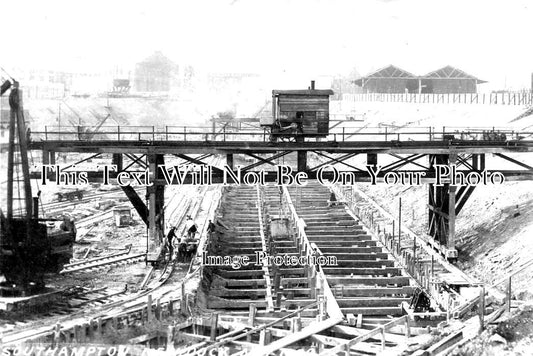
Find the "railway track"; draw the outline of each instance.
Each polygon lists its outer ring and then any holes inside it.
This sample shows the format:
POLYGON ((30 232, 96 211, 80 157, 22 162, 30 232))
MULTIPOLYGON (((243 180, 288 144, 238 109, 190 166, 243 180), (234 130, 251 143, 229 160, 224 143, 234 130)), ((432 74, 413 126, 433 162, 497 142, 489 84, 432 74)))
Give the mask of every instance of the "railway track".
POLYGON ((85 194, 82 199, 64 200, 56 202, 50 202, 41 204, 40 208, 45 212, 45 216, 53 216, 58 213, 60 213, 71 208, 77 207, 78 205, 83 204, 90 203, 95 201, 95 199, 100 199, 105 197, 122 196, 122 190, 118 187, 111 190, 107 191, 85 194))
POLYGON ((42 319, 49 319, 60 318, 69 315, 75 315, 83 310, 87 308, 91 309, 120 300, 128 293, 127 286, 118 290, 110 290, 106 287, 96 288, 90 288, 75 286, 56 292, 56 298, 47 305, 45 309, 41 307, 37 308, 28 307, 22 308, 12 315, 9 321, 0 322, 0 331, 5 335, 10 335, 14 333, 18 333, 27 332, 38 325, 42 319))
MULTIPOLYGON (((272 265, 237 269, 227 267, 218 269, 207 305, 219 313, 218 326, 214 339, 204 335, 200 331, 180 330, 181 335, 201 341, 186 349, 199 355, 210 350, 216 345, 227 347, 231 354, 292 352, 305 346, 305 350, 326 355, 338 350, 348 350, 352 354, 377 354, 416 344, 416 337, 427 333, 426 324, 409 324, 411 316, 402 316, 402 305, 412 293, 417 283, 404 265, 394 258, 370 228, 347 214, 342 206, 327 208, 328 189, 312 185, 298 198, 298 192, 289 189, 294 203, 294 210, 299 216, 298 224, 304 224, 309 246, 324 254, 335 255, 340 263, 336 266, 326 266, 314 272, 298 266, 276 268, 272 265), (327 301, 327 317, 320 300, 322 294, 327 301)), ((287 207, 282 204, 277 187, 265 187, 259 196, 255 189, 232 187, 226 196, 223 210, 218 215, 222 224, 229 227, 215 244, 224 250, 220 253, 237 256, 254 255, 256 250, 298 256, 302 254, 302 241, 299 234, 272 237, 272 230, 264 223, 287 215, 287 207), (259 238, 261 230, 266 236, 259 238)), ((58 316, 45 325, 4 333, 4 343, 14 343, 51 335, 55 323, 61 323, 64 331, 89 319, 105 319, 146 313, 146 298, 157 300, 159 306, 179 299, 179 290, 194 274, 193 262, 187 266, 173 262, 149 269, 134 294, 110 296, 93 294, 86 298, 90 311, 71 312, 68 318, 58 316)), ((201 202, 187 204, 180 200, 174 211, 194 215, 204 221, 210 215, 200 208, 201 202)), ((207 191, 201 190, 196 193, 203 197, 207 191)), ((204 322, 199 330, 206 330, 204 322)))
MULTIPOLYGON (((329 207, 325 204, 330 194, 326 187, 310 184, 300 198, 294 189, 284 190, 288 196, 282 199, 278 188, 231 187, 225 197, 225 204, 220 215, 220 223, 229 227, 214 244, 215 252, 225 255, 255 258, 255 251, 259 251, 296 257, 313 253, 336 256, 337 266, 298 266, 252 265, 237 269, 227 266, 215 269, 207 305, 219 313, 219 327, 227 331, 215 330, 210 339, 200 332, 179 331, 186 337, 202 340, 194 351, 197 355, 214 348, 214 344, 230 347, 232 353, 245 354, 254 350, 264 354, 295 351, 305 345, 305 350, 327 354, 335 350, 346 350, 354 354, 376 354, 417 342, 410 338, 428 332, 420 325, 409 325, 409 317, 403 316, 403 305, 413 293, 416 276, 391 253, 372 229, 346 212, 343 206, 329 207), (297 227, 297 233, 279 233, 270 222, 280 218, 281 223, 287 216, 297 227)), ((53 308, 51 317, 41 323, 31 323, 27 327, 5 332, 3 342, 10 344, 52 335, 54 325, 60 323, 62 330, 70 330, 90 319, 110 319, 146 313, 151 307, 146 300, 157 300, 158 306, 180 299, 179 291, 194 274, 193 262, 188 266, 169 261, 159 268, 151 266, 134 292, 97 290, 81 292, 68 299, 69 304, 53 308)), ((203 187, 191 194, 183 194, 167 210, 173 222, 182 225, 184 216, 189 214, 205 221, 209 215, 202 209, 202 197, 206 196, 207 188, 203 187)), ((66 267, 64 274, 91 270, 121 262, 129 258, 129 250, 112 255, 74 263, 66 267)))
POLYGON ((130 255, 131 249, 131 244, 126 251, 108 256, 99 257, 82 261, 76 262, 70 264, 64 265, 63 270, 60 271, 60 274, 65 274, 84 271, 89 272, 99 268, 123 264, 133 263, 142 261, 145 257, 145 253, 138 253, 130 255))
MULTIPOLYGON (((146 296, 166 302, 176 299, 176 291, 181 289, 173 283, 177 282, 184 283, 193 276, 191 264, 184 265, 173 262, 165 262, 160 268, 150 267, 145 276, 134 291, 130 291, 125 288, 120 290, 109 291, 105 288, 101 288, 90 290, 76 288, 63 291, 59 302, 50 304, 45 314, 34 311, 31 318, 20 320, 14 323, 8 323, 0 324, 0 330, 3 334, 3 345, 13 344, 41 338, 51 334, 55 325, 60 324, 65 328, 70 328, 74 325, 84 325, 87 320, 104 319, 137 313, 141 309, 146 307, 146 296)), ((108 256, 99 257, 85 261, 78 261, 65 266, 61 274, 93 271, 101 268, 144 259, 145 254, 131 254, 131 245, 127 250, 108 256)), ((173 212, 175 218, 183 225, 185 215, 191 215, 200 219, 207 219, 208 214, 202 209, 203 197, 207 195, 205 187, 192 195, 197 198, 194 202, 187 204, 181 201, 173 212)), ((212 201, 208 203, 207 211, 211 208, 212 201)), ((201 226, 207 226, 207 221, 202 221, 201 226)))

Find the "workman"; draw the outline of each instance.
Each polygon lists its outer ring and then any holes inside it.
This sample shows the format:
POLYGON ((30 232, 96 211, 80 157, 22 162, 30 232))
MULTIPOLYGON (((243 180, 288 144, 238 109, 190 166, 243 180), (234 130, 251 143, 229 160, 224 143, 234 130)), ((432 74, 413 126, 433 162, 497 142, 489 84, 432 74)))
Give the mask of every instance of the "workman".
POLYGON ((195 235, 198 230, 196 225, 192 219, 190 215, 188 215, 187 218, 186 222, 187 238, 189 239, 193 239, 195 235))
POLYGON ((176 236, 175 230, 176 232, 176 226, 172 226, 167 235, 167 239, 168 247, 170 255, 169 259, 172 260, 173 258, 173 240, 176 236))

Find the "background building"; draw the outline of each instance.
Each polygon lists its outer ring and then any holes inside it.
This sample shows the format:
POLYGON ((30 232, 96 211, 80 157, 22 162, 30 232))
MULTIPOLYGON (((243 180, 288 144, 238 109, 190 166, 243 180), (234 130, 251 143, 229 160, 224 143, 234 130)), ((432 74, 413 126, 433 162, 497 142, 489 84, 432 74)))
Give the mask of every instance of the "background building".
POLYGON ((422 76, 417 76, 398 67, 391 65, 354 81, 355 84, 361 87, 364 93, 434 93, 438 94, 445 93, 476 93, 478 84, 486 83, 487 82, 451 66, 447 66, 422 76))
POLYGON ((486 83, 486 81, 477 78, 459 69, 450 66, 446 66, 438 70, 428 73, 420 78, 422 86, 421 91, 423 93, 434 93, 438 94, 445 93, 476 93, 478 84, 486 83))
POLYGON ((143 61, 136 64, 134 76, 134 87, 137 92, 167 92, 176 87, 179 86, 179 66, 166 57, 161 52, 157 51, 143 61))
POLYGON ((358 79, 354 83, 362 88, 363 93, 414 93, 418 92, 418 78, 413 74, 395 66, 391 65, 358 79))

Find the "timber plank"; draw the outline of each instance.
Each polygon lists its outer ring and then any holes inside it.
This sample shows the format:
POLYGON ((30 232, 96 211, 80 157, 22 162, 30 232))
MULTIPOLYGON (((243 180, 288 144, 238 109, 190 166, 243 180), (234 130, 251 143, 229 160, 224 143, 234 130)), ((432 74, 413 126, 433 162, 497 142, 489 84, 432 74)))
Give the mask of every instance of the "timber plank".
POLYGON ((328 279, 328 275, 348 275, 353 274, 353 275, 376 276, 381 276, 390 275, 395 276, 401 274, 401 269, 392 267, 378 268, 365 268, 343 267, 325 267, 323 269, 325 274, 328 279))
POLYGON ((343 320, 340 318, 328 318, 326 320, 312 324, 304 328, 300 331, 283 338, 275 341, 267 346, 261 347, 257 349, 257 354, 267 355, 280 349, 312 335, 318 333, 323 330, 327 329, 341 322, 343 320))

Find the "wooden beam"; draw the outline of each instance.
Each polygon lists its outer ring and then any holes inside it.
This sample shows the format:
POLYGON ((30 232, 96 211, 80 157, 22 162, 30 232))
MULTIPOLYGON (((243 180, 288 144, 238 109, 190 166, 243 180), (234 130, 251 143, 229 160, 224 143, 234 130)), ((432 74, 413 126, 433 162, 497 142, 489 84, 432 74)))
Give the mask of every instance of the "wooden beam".
MULTIPOLYGON (((364 329, 360 329, 342 325, 335 325, 331 330, 332 332, 345 335, 354 336, 356 337, 365 334, 368 330, 364 329)), ((399 335, 391 333, 386 333, 387 339, 388 340, 399 343, 405 341, 405 336, 403 335, 399 335)))
MULTIPOLYGON (((348 340, 340 338, 328 336, 317 334, 310 336, 311 339, 327 345, 333 346, 337 346, 345 344, 348 340)), ((380 350, 379 346, 369 342, 361 342, 350 347, 350 350, 368 353, 375 354, 379 354, 380 350)))
POLYGON ((342 267, 326 267, 323 272, 327 275, 333 274, 336 275, 347 275, 354 274, 352 275, 371 276, 386 276, 388 275, 397 276, 401 275, 401 269, 396 267, 374 268, 364 268, 342 267))
POLYGON ((269 345, 262 347, 257 348, 257 355, 267 355, 281 349, 303 339, 327 329, 341 322, 343 318, 328 318, 326 320, 312 324, 306 327, 300 331, 283 338, 275 341, 269 345))
MULTIPOLYGON (((266 261, 262 264, 263 277, 265 281, 265 298, 267 305, 268 310, 270 311, 274 310, 274 306, 272 290, 272 284, 270 276, 270 272, 266 261)), ((260 238, 261 238, 262 252, 264 253, 268 253, 266 238, 264 234, 263 220, 262 211, 262 201, 260 192, 259 185, 256 186, 257 206, 258 215, 260 238)))
POLYGON ((374 285, 387 285, 391 284, 399 286, 408 286, 410 282, 409 277, 405 276, 385 277, 365 277, 353 276, 355 277, 347 276, 328 276, 328 283, 331 285, 336 285, 340 284, 345 285, 355 285, 359 284, 374 285))

